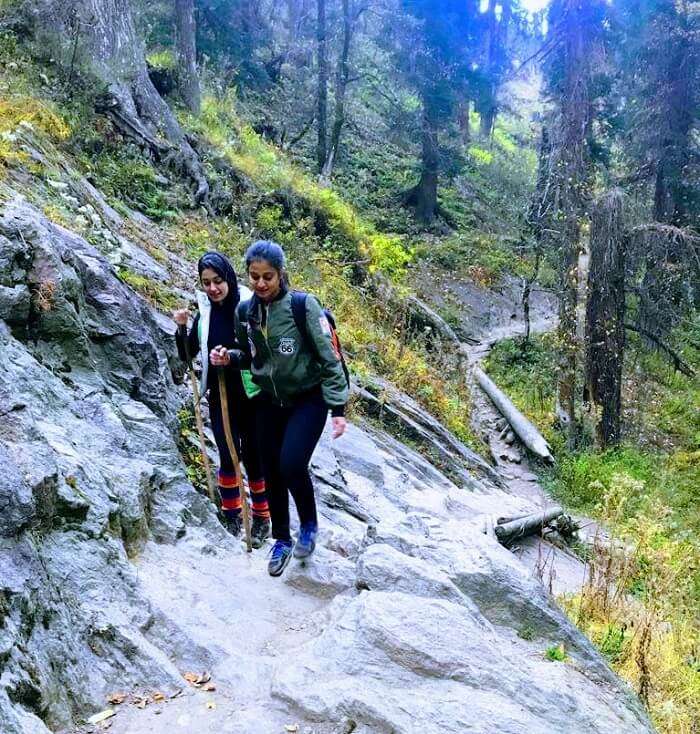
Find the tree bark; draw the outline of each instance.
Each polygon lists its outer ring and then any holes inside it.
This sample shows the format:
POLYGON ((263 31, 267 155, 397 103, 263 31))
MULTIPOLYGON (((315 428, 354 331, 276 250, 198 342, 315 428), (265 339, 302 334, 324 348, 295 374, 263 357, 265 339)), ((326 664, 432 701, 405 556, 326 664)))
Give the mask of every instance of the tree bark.
POLYGON ((597 26, 592 26, 587 16, 588 6, 576 0, 562 0, 556 6, 560 14, 560 64, 564 74, 555 86, 558 109, 548 130, 551 153, 549 161, 548 192, 543 201, 546 213, 540 229, 559 251, 559 323, 558 330, 559 354, 557 414, 562 425, 567 429, 569 446, 573 448, 577 440, 576 407, 576 381, 579 348, 577 334, 578 261, 581 244, 581 223, 587 207, 590 193, 591 165, 587 142, 591 124, 590 61, 595 51, 597 26))
POLYGON ((577 325, 578 267, 578 249, 580 238, 580 227, 576 214, 570 213, 564 225, 564 239, 560 255, 559 278, 559 317, 558 330, 559 352, 557 387, 557 414, 560 422, 567 430, 569 447, 573 449, 576 439, 576 381, 577 359, 579 349, 576 330, 577 325))
POLYGON ((195 184, 194 202, 198 205, 208 202, 209 185, 197 154, 190 145, 172 112, 154 87, 148 75, 143 44, 137 33, 129 0, 46 0, 36 0, 25 7, 39 41, 66 70, 75 53, 80 70, 102 83, 105 90, 97 104, 102 111, 110 116, 122 133, 150 150, 154 156, 182 170, 195 184), (76 44, 69 31, 72 17, 79 18, 81 32, 76 44))
POLYGON ((409 192, 406 201, 415 208, 417 218, 424 223, 429 224, 434 220, 437 212, 437 190, 439 159, 438 136, 438 126, 432 113, 429 100, 423 94, 422 141, 421 176, 417 185, 409 192))
POLYGON ((500 543, 507 547, 517 540, 539 533, 550 523, 564 513, 563 507, 555 505, 549 509, 538 513, 513 519, 504 523, 498 523, 494 528, 495 534, 500 543))
POLYGON ((466 149, 470 144, 471 140, 470 119, 470 100, 467 98, 460 103, 458 113, 458 122, 462 146, 466 149))
POLYGON ((326 5, 325 0, 317 0, 317 112, 316 118, 317 126, 317 163, 319 175, 323 170, 327 153, 327 110, 328 78, 327 50, 326 5))
POLYGON ((178 85, 183 101, 190 110, 196 114, 200 113, 201 103, 201 96, 199 80, 196 64, 196 31, 193 0, 175 0, 176 35, 177 43, 178 69, 178 85))
POLYGON ((485 55, 486 59, 487 88, 484 92, 478 110, 480 117, 480 134, 485 138, 489 138, 493 131, 498 112, 498 95, 508 64, 506 45, 509 25, 511 20, 512 12, 511 0, 503 0, 499 3, 501 8, 500 18, 496 13, 496 1, 491 0, 486 15, 488 29, 485 35, 486 43, 485 55))
POLYGON ((688 225, 690 214, 688 207, 690 201, 686 170, 693 146, 694 108, 697 102, 694 88, 698 66, 697 48, 693 48, 692 34, 685 25, 684 11, 675 11, 673 18, 673 27, 667 29, 668 36, 660 55, 655 104, 658 113, 653 119, 659 126, 659 144, 655 184, 653 218, 656 221, 681 227, 688 225))
POLYGON ((480 386, 491 400, 499 411, 508 422, 525 446, 537 456, 548 463, 553 463, 554 460, 547 442, 537 429, 514 405, 510 400, 480 368, 474 367, 474 376, 480 386))
POLYGON ((350 5, 349 0, 342 0, 343 20, 343 42, 336 75, 334 121, 331 136, 331 140, 321 174, 321 179, 326 182, 330 181, 334 164, 337 158, 342 131, 345 121, 345 100, 350 70, 349 62, 350 48, 352 37, 352 21, 350 15, 350 5))
POLYGON ((625 342, 625 273, 626 237, 623 228, 623 196, 619 190, 614 190, 603 196, 593 211, 590 241, 590 260, 586 317, 586 350, 584 400, 593 404, 596 417, 596 438, 600 447, 604 448, 618 444, 621 436, 621 389, 625 342))

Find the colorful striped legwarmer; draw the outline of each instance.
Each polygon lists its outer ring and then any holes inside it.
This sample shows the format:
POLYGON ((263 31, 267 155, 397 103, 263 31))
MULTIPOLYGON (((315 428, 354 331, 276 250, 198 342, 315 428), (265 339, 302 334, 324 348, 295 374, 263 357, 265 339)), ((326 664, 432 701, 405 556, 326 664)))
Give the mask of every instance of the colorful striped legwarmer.
POLYGON ((221 508, 224 515, 230 519, 237 518, 241 512, 241 499, 239 483, 235 473, 229 473, 219 470, 218 473, 218 485, 221 496, 222 502, 221 508))
POLYGON ((257 480, 250 480, 249 484, 252 506, 252 512, 253 516, 265 519, 269 519, 270 515, 268 503, 266 495, 266 488, 264 478, 257 480))
MULTIPOLYGON (((234 518, 240 516, 242 510, 240 488, 235 474, 218 470, 218 485, 222 500, 221 510, 227 518, 234 518)), ((252 516, 267 519, 271 518, 266 494, 264 479, 250 480, 249 485, 251 494, 252 510, 252 516)))

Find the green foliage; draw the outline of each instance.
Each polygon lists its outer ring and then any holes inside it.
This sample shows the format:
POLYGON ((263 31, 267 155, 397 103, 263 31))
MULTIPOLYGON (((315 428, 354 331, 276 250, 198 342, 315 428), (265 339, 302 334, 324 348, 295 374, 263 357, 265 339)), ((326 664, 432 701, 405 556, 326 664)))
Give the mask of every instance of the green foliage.
MULTIPOLYGON (((401 238, 380 234, 331 188, 321 186, 309 176, 298 169, 278 150, 262 138, 248 125, 242 123, 235 110, 233 95, 228 95, 222 100, 204 99, 200 117, 190 122, 213 144, 224 150, 234 167, 245 174, 260 191, 286 198, 293 197, 304 213, 306 222, 313 220, 318 248, 335 259, 346 261, 367 259, 370 269, 381 270, 394 279, 400 280, 413 256, 401 238)), ((282 226, 282 212, 274 207, 257 213, 256 222, 261 229, 276 233, 289 245, 293 234, 286 225, 282 226)))
MULTIPOLYGON (((563 501, 575 509, 586 512, 593 512, 606 491, 610 489, 612 481, 624 476, 641 483, 647 482, 658 472, 658 458, 643 454, 638 448, 631 446, 624 446, 601 453, 590 450, 569 454, 563 454, 559 459, 556 477, 549 484, 550 489, 563 501)), ((643 496, 639 495, 631 498, 638 508, 643 496)))
MULTIPOLYGON (((698 381, 674 372, 662 356, 644 349, 636 339, 628 344, 623 397, 626 426, 633 426, 626 444, 601 453, 590 448, 569 452, 553 428, 555 344, 554 337, 534 337, 530 351, 524 354, 518 341, 506 341, 495 346, 487 361, 487 371, 515 402, 545 433, 555 449, 556 467, 544 473, 543 480, 550 493, 569 507, 598 519, 613 537, 608 547, 595 546, 587 551, 587 560, 605 577, 599 588, 587 588, 581 597, 567 603, 571 618, 583 629, 620 674, 637 687, 642 676, 650 677, 653 693, 648 704, 659 730, 674 734, 691 730, 689 722, 699 719, 700 675, 684 661, 693 660, 700 643, 697 615, 700 586, 700 451, 698 447, 698 381), (649 628, 650 643, 640 649, 640 629, 649 628), (625 591, 610 600, 606 584, 625 591), (617 548, 626 549, 625 560, 614 559, 617 548)), ((693 323, 687 331, 676 335, 676 345, 690 363, 697 362, 693 323)))
POLYGON ((495 345, 485 362, 485 369, 492 378, 508 395, 517 407, 551 437, 551 427, 554 416, 554 400, 556 385, 556 342, 553 334, 532 337, 526 348, 521 339, 510 339, 502 341, 495 345))
POLYGON ((23 128, 36 134, 45 136, 56 141, 64 141, 70 133, 68 126, 65 121, 55 110, 52 106, 34 97, 21 95, 12 95, 4 96, 0 95, 0 166, 9 166, 26 164, 29 160, 28 154, 19 146, 18 135, 23 128))
POLYGON ((193 405, 189 404, 178 411, 178 420, 180 429, 178 440, 178 448, 185 464, 188 479, 199 492, 206 495, 208 491, 206 473, 201 452, 198 446, 199 441, 193 405))
POLYGON ((153 166, 129 145, 119 144, 105 144, 96 156, 83 159, 83 163, 90 174, 98 183, 101 189, 114 201, 124 203, 156 220, 175 217, 176 213, 176 202, 172 201, 153 166))
POLYGON ((564 644, 562 644, 549 646, 545 651, 544 655, 546 660, 553 662, 564 662, 568 660, 568 656, 564 644))
POLYGON ((628 637, 625 630, 622 626, 611 623, 605 626, 603 634, 597 645, 601 653, 613 664, 619 662, 623 654, 625 646, 628 641, 628 637))
POLYGON ((172 49, 164 49, 162 50, 154 51, 146 55, 146 59, 149 65, 157 69, 172 71, 176 69, 177 63, 174 53, 172 49))
POLYGON ((476 165, 487 166, 493 163, 494 157, 494 153, 476 145, 473 145, 469 147, 468 153, 471 159, 476 165))
POLYGON ((125 268, 121 268, 118 272, 120 279, 145 298, 155 307, 163 311, 170 312, 178 307, 180 299, 165 285, 153 279, 133 272, 125 268))

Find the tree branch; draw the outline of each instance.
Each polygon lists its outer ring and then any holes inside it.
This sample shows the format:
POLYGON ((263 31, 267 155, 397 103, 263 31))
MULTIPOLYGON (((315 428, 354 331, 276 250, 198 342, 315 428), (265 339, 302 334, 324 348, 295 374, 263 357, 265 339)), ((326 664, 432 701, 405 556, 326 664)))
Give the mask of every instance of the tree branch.
POLYGON ((670 357, 674 364, 674 369, 689 377, 695 377, 695 371, 682 360, 679 355, 663 342, 654 333, 642 328, 625 322, 625 328, 641 335, 653 342, 660 350, 664 352, 670 357))

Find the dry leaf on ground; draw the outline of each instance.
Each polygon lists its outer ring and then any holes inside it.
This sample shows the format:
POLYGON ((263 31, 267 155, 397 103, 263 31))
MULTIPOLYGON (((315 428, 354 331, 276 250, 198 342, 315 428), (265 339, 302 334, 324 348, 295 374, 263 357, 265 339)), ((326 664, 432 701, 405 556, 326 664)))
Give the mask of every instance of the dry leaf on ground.
POLYGON ((93 724, 97 724, 115 715, 116 711, 110 708, 102 711, 88 718, 88 723, 93 724))
POLYGON ((186 672, 183 677, 187 682, 196 687, 200 687, 204 684, 208 683, 211 679, 211 675, 207 672, 203 672, 202 674, 198 674, 190 672, 186 672))

